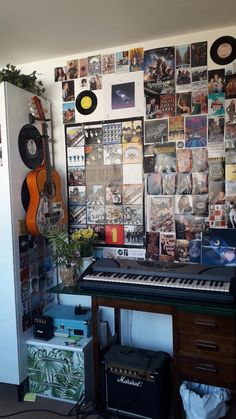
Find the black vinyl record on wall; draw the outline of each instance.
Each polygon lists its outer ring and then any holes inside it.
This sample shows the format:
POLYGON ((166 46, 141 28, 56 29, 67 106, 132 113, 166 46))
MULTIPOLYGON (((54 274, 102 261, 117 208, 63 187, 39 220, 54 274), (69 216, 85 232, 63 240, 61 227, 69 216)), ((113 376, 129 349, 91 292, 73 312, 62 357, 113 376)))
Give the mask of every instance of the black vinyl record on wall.
POLYGON ((18 146, 20 155, 22 160, 27 167, 31 169, 35 169, 43 164, 43 147, 42 136, 38 130, 35 126, 30 124, 25 124, 21 129, 18 138, 18 146))
POLYGON ((230 36, 223 36, 215 40, 211 47, 210 52, 211 57, 214 62, 219 65, 227 65, 234 61, 236 58, 236 40, 234 37, 230 36))
POLYGON ((80 93, 79 93, 76 99, 76 108, 79 113, 83 115, 88 115, 94 112, 97 106, 97 98, 96 94, 92 91, 88 90, 86 90, 80 93))

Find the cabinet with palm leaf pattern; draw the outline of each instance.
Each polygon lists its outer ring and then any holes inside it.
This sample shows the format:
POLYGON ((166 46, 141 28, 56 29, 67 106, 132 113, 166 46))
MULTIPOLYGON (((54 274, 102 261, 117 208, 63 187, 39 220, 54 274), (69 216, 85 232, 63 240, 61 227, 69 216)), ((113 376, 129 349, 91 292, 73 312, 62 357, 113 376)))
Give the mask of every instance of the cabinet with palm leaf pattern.
POLYGON ((93 395, 93 377, 92 338, 81 338, 77 346, 66 346, 64 337, 53 337, 50 341, 46 341, 31 339, 27 341, 28 351, 28 359, 29 387, 31 392, 47 397, 59 399, 66 401, 77 402, 85 394, 86 398, 92 399, 93 395))

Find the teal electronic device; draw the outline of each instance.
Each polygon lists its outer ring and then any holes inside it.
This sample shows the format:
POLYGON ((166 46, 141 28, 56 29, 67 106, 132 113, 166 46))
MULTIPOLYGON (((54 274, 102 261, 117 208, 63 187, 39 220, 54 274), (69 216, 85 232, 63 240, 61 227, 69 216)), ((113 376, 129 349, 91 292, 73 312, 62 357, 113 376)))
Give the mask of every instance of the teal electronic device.
POLYGON ((63 336, 67 337, 74 336, 88 337, 91 336, 91 332, 92 314, 91 309, 83 309, 83 314, 75 314, 76 310, 74 306, 60 305, 55 305, 45 312, 46 315, 53 318, 54 336, 63 336))

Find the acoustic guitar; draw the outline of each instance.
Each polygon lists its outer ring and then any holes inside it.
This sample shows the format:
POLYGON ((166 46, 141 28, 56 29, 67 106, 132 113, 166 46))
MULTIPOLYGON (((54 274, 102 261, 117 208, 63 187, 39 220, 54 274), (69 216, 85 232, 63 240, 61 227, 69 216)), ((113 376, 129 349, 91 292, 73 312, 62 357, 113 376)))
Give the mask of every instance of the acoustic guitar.
POLYGON ((48 127, 41 101, 36 95, 32 99, 32 103, 36 111, 33 115, 38 114, 36 119, 41 121, 42 127, 43 152, 44 160, 42 165, 36 169, 31 171, 26 177, 26 181, 30 197, 29 204, 26 215, 26 223, 29 233, 34 236, 45 235, 54 227, 58 227, 67 224, 67 212, 61 194, 61 181, 59 173, 51 166, 49 147, 48 127))

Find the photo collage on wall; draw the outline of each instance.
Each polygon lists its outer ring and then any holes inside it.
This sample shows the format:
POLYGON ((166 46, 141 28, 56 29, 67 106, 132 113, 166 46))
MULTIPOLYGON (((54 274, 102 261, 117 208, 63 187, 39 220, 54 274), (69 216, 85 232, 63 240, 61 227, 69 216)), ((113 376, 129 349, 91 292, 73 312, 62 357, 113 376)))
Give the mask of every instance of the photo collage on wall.
POLYGON ((66 140, 69 208, 69 223, 70 233, 80 228, 91 227, 98 233, 98 245, 144 247, 144 216, 143 193, 143 117, 130 119, 114 120, 84 124, 74 124, 65 126, 66 140))
MULTIPOLYGON (((66 126, 68 171, 77 170, 82 183, 78 185, 69 185, 70 225, 72 229, 88 224, 99 230, 100 244, 122 246, 135 245, 144 247, 148 258, 165 261, 236 264, 236 248, 228 231, 236 228, 236 78, 234 65, 208 70, 208 45, 206 41, 182 45, 175 45, 145 50, 139 48, 76 60, 77 70, 70 75, 70 62, 66 63, 64 81, 73 80, 74 86, 82 85, 82 77, 87 78, 85 88, 98 92, 103 89, 103 95, 108 98, 103 105, 106 122, 97 123, 87 122, 66 126), (121 123, 122 137, 124 125, 123 116, 131 121, 141 119, 143 98, 145 102, 145 120, 142 125, 142 139, 139 147, 137 142, 131 166, 126 148, 130 151, 130 145, 113 135, 110 144, 106 138, 113 125, 121 123), (121 104, 116 110, 118 97, 113 94, 121 84, 133 87, 138 94, 134 104, 125 97, 133 95, 120 95, 121 104), (127 221, 136 217, 145 217, 143 228, 144 238, 132 242, 131 230, 128 226, 138 226, 138 221, 127 221), (129 207, 134 204, 127 200, 126 195, 144 193, 145 206, 138 208, 139 201, 135 201, 135 213, 129 207), (211 246, 204 238, 208 231, 215 232, 217 246, 213 258, 211 246), (121 203, 114 203, 114 187, 122 184, 121 203), (74 186, 78 187, 79 199, 76 205, 72 200, 74 186), (229 248, 235 257, 225 255, 225 248, 229 248), (91 77, 98 79, 96 87, 89 82, 91 77), (75 144, 71 145, 73 134, 77 130, 81 133, 75 136, 75 144), (139 76, 138 72, 142 75, 143 85, 141 93, 139 76), (87 134, 85 127, 93 129, 95 133, 87 134), (142 162, 139 158, 141 148, 143 152, 142 162), (78 148, 76 157, 73 147, 78 148), (99 136, 102 131, 102 138, 95 140, 99 136)), ((55 71, 55 81, 61 80, 56 77, 58 67, 55 71)))

